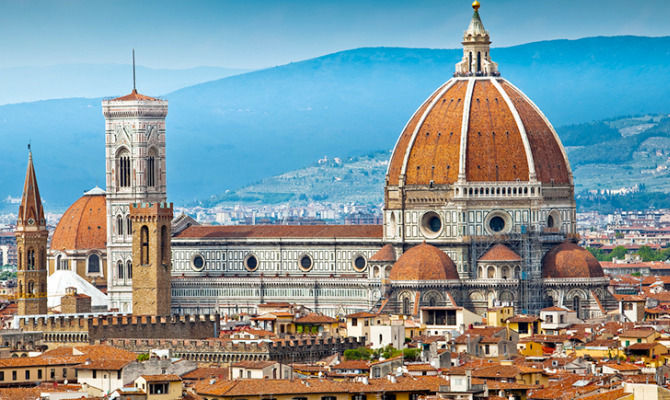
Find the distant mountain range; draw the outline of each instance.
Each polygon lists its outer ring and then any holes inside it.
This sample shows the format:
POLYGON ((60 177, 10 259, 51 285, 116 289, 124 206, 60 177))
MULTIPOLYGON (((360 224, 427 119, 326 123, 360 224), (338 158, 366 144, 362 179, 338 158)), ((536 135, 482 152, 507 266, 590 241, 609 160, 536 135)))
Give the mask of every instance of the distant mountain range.
MULTIPOLYGON (((164 95, 170 102, 168 120, 168 193, 171 200, 181 204, 239 188, 267 177, 308 166, 325 155, 349 157, 392 148, 406 121, 428 95, 451 76, 462 50, 407 49, 403 48, 361 48, 191 86, 164 95)), ((599 37, 577 40, 548 41, 492 50, 492 58, 499 63, 502 75, 522 89, 545 113, 556 126, 594 121, 617 116, 667 112, 670 108, 670 37, 599 37)), ((25 143, 32 139, 40 188, 49 209, 63 209, 93 185, 104 186, 104 126, 99 99, 77 98, 0 106, 0 135, 4 157, 0 157, 0 198, 19 196, 26 160, 25 143)), ((565 143, 580 147, 579 137, 605 137, 618 140, 607 128, 574 135, 577 141, 565 143)))
MULTIPOLYGON (((616 209, 636 210, 647 207, 670 207, 670 198, 663 192, 670 192, 670 117, 664 114, 635 117, 626 117, 568 126, 559 127, 558 131, 566 145, 574 175, 578 209, 608 211, 616 209), (625 197, 612 196, 603 189, 632 193, 625 197), (599 194, 588 193, 596 189, 599 194)), ((239 204, 272 204, 290 202, 294 204, 304 204, 314 201, 326 201, 338 203, 354 202, 377 205, 382 203, 385 175, 391 151, 370 152, 366 155, 343 158, 322 158, 308 167, 269 177, 240 189, 212 196, 202 200, 197 204, 208 206, 239 204)))

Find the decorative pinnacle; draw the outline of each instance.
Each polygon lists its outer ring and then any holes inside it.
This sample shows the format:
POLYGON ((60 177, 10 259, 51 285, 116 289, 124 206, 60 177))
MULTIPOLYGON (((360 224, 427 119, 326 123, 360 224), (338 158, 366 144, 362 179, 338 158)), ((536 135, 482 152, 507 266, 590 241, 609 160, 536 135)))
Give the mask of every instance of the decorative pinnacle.
POLYGON ((475 0, 472 4, 473 9, 477 12, 480 7, 480 4, 478 0, 475 0))

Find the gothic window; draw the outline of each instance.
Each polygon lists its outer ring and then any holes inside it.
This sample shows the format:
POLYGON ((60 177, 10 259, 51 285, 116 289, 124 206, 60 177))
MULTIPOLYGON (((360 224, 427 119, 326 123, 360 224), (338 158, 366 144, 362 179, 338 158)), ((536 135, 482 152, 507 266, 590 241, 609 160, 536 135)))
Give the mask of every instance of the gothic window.
POLYGON ((402 314, 407 315, 408 315, 411 313, 410 308, 410 300, 408 297, 404 297, 402 301, 402 314))
POLYGON ((514 270, 514 278, 516 279, 520 279, 521 275, 520 271, 520 267, 518 266, 516 266, 514 270))
POLYGON ((88 258, 88 273, 90 274, 95 273, 99 273, 100 271, 100 259, 98 255, 96 254, 91 254, 88 258))
POLYGON ((22 252, 20 249, 18 252, 18 268, 19 270, 22 269, 23 262, 22 257, 22 252))
POLYGON ((169 246, 169 240, 167 230, 167 226, 163 225, 161 228, 160 246, 161 262, 162 265, 169 265, 169 256, 168 252, 169 246))
POLYGON ((132 236, 132 223, 130 217, 131 216, 126 216, 126 228, 127 234, 128 236, 132 236))
POLYGON ((121 215, 118 215, 116 219, 116 224, 118 237, 123 235, 123 217, 122 219, 121 215))
POLYGON ((148 157, 146 161, 147 163, 146 167, 147 185, 149 187, 156 187, 156 169, 155 160, 156 162, 155 150, 151 149, 148 157))
POLYGON ((61 262, 62 258, 61 255, 57 255, 55 263, 55 268, 56 270, 60 270, 61 268, 61 262))
POLYGON ((124 278, 124 266, 122 261, 118 261, 117 266, 117 279, 119 280, 123 280, 124 278))
POLYGON ((132 280, 132 263, 129 259, 126 263, 126 268, 127 272, 126 276, 128 280, 132 280))
POLYGON ((481 52, 477 52, 477 72, 481 72, 481 52))
POLYGON ((33 281, 29 281, 28 283, 27 290, 27 294, 35 294, 35 286, 33 281))
POLYGON ((143 266, 149 264, 149 233, 148 228, 145 224, 141 229, 140 239, 141 253, 140 261, 143 266))
POLYGON ((27 252, 27 269, 30 270, 34 270, 35 268, 35 253, 34 249, 30 248, 27 252))
POLYGON ((119 187, 130 187, 131 183, 131 160, 130 155, 128 151, 122 151, 117 158, 117 178, 119 187))
POLYGON ((553 228, 554 226, 554 220, 553 216, 549 215, 547 221, 547 227, 549 228, 553 228))

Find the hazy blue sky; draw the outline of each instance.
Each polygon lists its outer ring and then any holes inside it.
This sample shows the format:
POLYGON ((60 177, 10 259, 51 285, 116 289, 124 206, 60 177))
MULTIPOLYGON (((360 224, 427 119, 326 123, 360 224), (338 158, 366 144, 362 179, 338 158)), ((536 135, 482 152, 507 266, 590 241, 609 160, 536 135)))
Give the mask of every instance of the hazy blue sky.
MULTIPOLYGON (((337 0, 333 1, 284 0, 280 1, 259 0, 215 1, 121 0, 0 0, 0 67, 73 63, 128 63, 131 47, 137 48, 139 64, 161 68, 183 68, 203 65, 254 68, 277 65, 341 50, 364 46, 394 46, 448 48, 457 47, 471 14, 470 0, 398 1, 337 0)), ((634 1, 630 0, 543 0, 529 1, 507 0, 482 0, 481 14, 486 27, 492 34, 495 47, 548 39, 627 34, 657 36, 670 34, 670 2, 661 0, 634 1)))

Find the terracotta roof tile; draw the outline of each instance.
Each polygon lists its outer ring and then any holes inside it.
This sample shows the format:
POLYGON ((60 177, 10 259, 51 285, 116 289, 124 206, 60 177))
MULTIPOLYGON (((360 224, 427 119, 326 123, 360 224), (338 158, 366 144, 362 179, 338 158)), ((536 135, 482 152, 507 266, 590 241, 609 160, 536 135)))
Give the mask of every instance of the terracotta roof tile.
POLYGON ((241 225, 235 226, 193 225, 181 232, 175 237, 182 238, 300 238, 373 238, 377 239, 382 237, 382 225, 293 225, 241 225))
POLYGON ((566 241, 556 246, 544 255, 542 262, 542 278, 586 278, 603 277, 604 273, 597 259, 587 250, 570 241, 566 241))
POLYGON ((54 250, 71 250, 106 249, 106 199, 105 195, 84 195, 71 205, 61 217, 53 234, 50 248, 54 250))
POLYGON ((369 261, 395 261, 396 259, 394 248, 391 244, 386 244, 369 259, 369 261))
POLYGON ((496 244, 489 249, 478 261, 521 261, 521 257, 515 252, 508 247, 502 244, 496 244))
POLYGON ((393 266, 389 275, 389 280, 402 281, 453 280, 460 279, 456 267, 456 266, 446 253, 434 246, 424 243, 422 243, 411 248, 404 253, 393 266))
POLYGON ((339 322, 337 319, 327 316, 315 313, 311 313, 296 319, 293 323, 299 323, 322 324, 331 324, 339 322))
POLYGON ((109 101, 160 101, 160 99, 155 98, 141 94, 135 89, 130 93, 130 94, 116 98, 115 98, 109 101))

